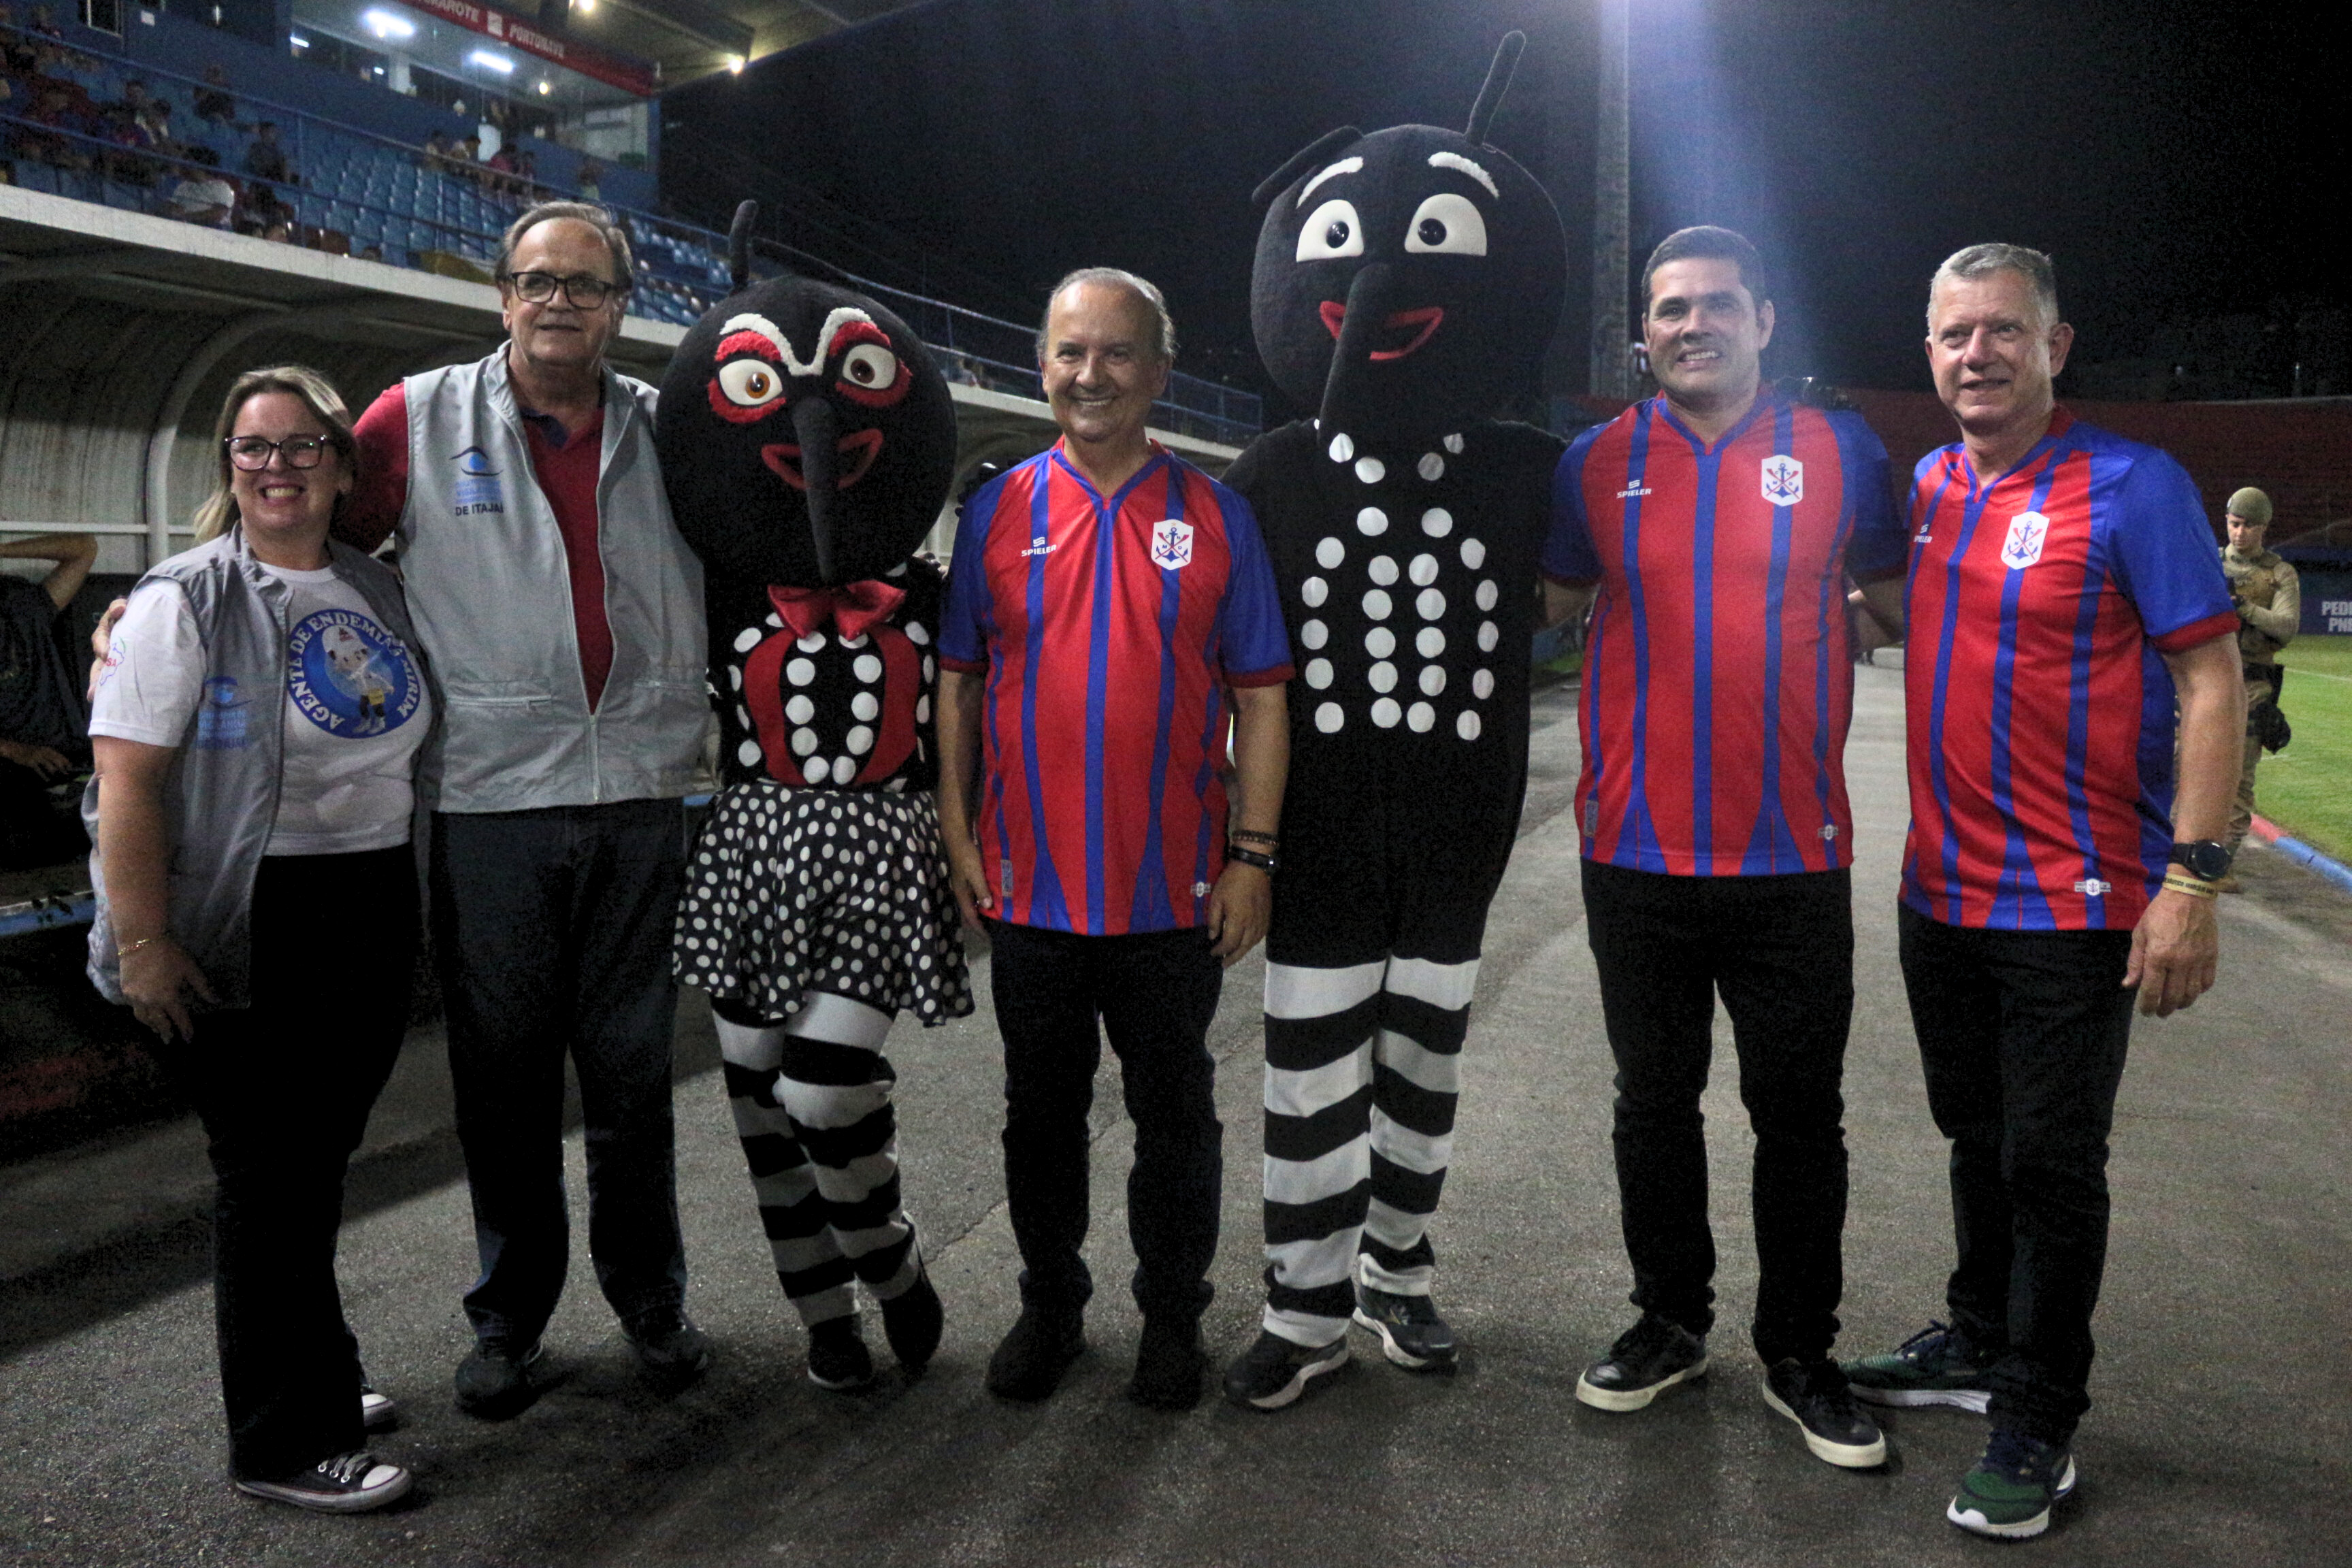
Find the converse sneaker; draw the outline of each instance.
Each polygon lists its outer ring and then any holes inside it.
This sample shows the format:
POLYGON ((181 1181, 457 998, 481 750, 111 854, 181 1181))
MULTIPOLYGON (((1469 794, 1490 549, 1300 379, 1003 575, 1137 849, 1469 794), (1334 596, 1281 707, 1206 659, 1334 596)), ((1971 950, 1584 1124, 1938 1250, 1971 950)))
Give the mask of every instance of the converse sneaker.
POLYGON ((1386 1358, 1396 1365, 1413 1371, 1452 1372, 1456 1367, 1457 1351, 1451 1327, 1437 1313, 1431 1296, 1399 1294, 1359 1283, 1356 1288, 1357 1305, 1352 1318, 1355 1323, 1380 1335, 1386 1358))
POLYGON ((1871 1418, 1860 1411, 1843 1376, 1833 1363, 1824 1360, 1808 1363, 1788 1357, 1769 1368, 1761 1386, 1767 1405, 1795 1422, 1801 1429, 1807 1447, 1816 1457, 1839 1467, 1860 1468, 1882 1465, 1887 1457, 1884 1437, 1871 1418))
POLYGON ((237 1491, 316 1511, 354 1513, 377 1510, 407 1494, 414 1481, 411 1473, 404 1468, 377 1462, 373 1454, 362 1450, 332 1457, 290 1477, 273 1480, 236 1479, 232 1482, 237 1491))
POLYGON ((1893 1352, 1846 1363, 1843 1368, 1856 1398, 1878 1405, 1897 1407, 1947 1406, 1981 1414, 1987 1410, 1990 1394, 1983 1358, 1959 1332, 1941 1321, 1932 1321, 1893 1352))
POLYGON ((2053 1505, 2073 1494, 2078 1476, 2069 1450, 2008 1429, 1995 1429, 1979 1461, 1962 1478, 1958 1492, 1947 1508, 1948 1521, 1976 1534, 2002 1539, 2023 1539, 2038 1536, 2049 1528, 2053 1505))
POLYGON ((831 1392, 850 1392, 864 1388, 874 1381, 876 1373, 871 1353, 863 1341, 857 1316, 854 1313, 816 1323, 808 1330, 807 1373, 811 1382, 831 1392))
POLYGON ((505 1420, 519 1415, 535 1402, 548 1383, 542 1365, 543 1347, 536 1343, 518 1352, 501 1342, 482 1342, 460 1364, 454 1376, 456 1402, 460 1412, 486 1420, 505 1420))
POLYGON ((1319 1348, 1302 1345, 1267 1331, 1263 1331, 1254 1344, 1230 1365, 1223 1378, 1225 1397, 1236 1405, 1269 1411, 1288 1405, 1299 1398, 1311 1380, 1346 1365, 1351 1352, 1345 1337, 1319 1348))
POLYGON ((1576 1383, 1575 1394, 1580 1402, 1602 1410, 1624 1412, 1644 1407, 1667 1387, 1704 1375, 1709 1364, 1704 1339, 1665 1319, 1645 1312, 1639 1321, 1618 1338, 1606 1356, 1588 1367, 1576 1383))
POLYGON ((361 1392, 361 1411, 363 1430, 373 1432, 390 1429, 398 1423, 398 1411, 396 1404, 391 1397, 377 1391, 362 1371, 361 1392))

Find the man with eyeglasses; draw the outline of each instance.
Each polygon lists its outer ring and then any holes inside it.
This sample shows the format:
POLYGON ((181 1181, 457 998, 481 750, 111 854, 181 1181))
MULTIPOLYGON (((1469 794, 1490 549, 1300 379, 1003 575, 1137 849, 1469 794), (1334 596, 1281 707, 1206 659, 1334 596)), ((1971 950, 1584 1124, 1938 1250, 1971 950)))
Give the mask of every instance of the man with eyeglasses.
POLYGON ((478 1342, 455 1374, 458 1407, 489 1420, 519 1415, 543 1387, 540 1339, 562 1292, 569 1257, 562 1167, 563 1060, 570 1054, 581 1085, 588 1165, 591 1250, 599 1283, 653 1382, 675 1389, 708 1366, 709 1345, 682 1311, 686 1275, 675 1194, 670 1069, 676 994, 668 950, 684 868, 680 798, 691 785, 707 721, 701 568, 673 526, 651 440, 656 389, 611 371, 604 352, 618 331, 633 268, 627 238, 601 207, 550 202, 527 210, 506 233, 497 268, 509 342, 484 360, 416 374, 388 389, 358 422, 362 478, 339 530, 364 549, 396 536, 412 615, 444 696, 444 726, 420 773, 434 815, 429 870, 460 1139, 467 1161, 481 1274, 464 1301, 478 1342))

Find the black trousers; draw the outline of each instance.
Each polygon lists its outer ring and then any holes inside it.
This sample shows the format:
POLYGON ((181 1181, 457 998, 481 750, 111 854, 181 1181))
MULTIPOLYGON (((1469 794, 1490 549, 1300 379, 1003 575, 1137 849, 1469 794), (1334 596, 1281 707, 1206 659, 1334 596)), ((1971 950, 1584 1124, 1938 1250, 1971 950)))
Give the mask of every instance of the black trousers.
POLYGON ((1196 1321, 1213 1296, 1207 1276, 1219 1236, 1223 1131, 1213 1103, 1214 1064, 1204 1042, 1222 990, 1223 970, 1202 929, 1098 938, 992 921, 992 992, 1005 1053, 1006 1124, 1003 1136, 1009 1214, 1023 1259, 1024 1300, 1045 1309, 1076 1310, 1091 1297, 1093 1281, 1080 1252, 1089 1222, 1089 1110, 1104 1032, 1121 1064, 1125 1106, 1137 1130, 1128 1187, 1129 1234, 1138 1262, 1132 1292, 1145 1317, 1196 1321))
POLYGON ((1700 1099, 1708 1080, 1716 998, 1719 993, 1732 1023, 1741 1098, 1756 1136, 1750 1200, 1760 1276, 1751 1332, 1763 1361, 1823 1359, 1835 1341, 1842 1289, 1842 1235, 1848 1194, 1841 1081, 1853 1001, 1850 874, 1844 870, 1750 877, 1682 877, 1623 869, 1586 860, 1582 879, 1588 932, 1598 969, 1605 1024, 1617 1067, 1613 1139, 1624 1239, 1634 1277, 1633 1304, 1703 1335, 1712 1327, 1716 1251, 1707 1218, 1707 1166, 1700 1099))
POLYGON ((217 1183, 214 1221, 215 1297, 221 1383, 229 1429, 231 1474, 241 1479, 282 1479, 327 1458, 363 1447, 357 1344, 343 1318, 334 1267, 345 1169, 401 1048, 418 933, 415 856, 405 847, 357 854, 264 858, 253 891, 252 1006, 201 1015, 193 1041, 157 1047, 202 1120, 217 1183))
POLYGON ((2110 1206, 2105 1172, 2114 1106, 2125 1067, 2134 994, 2122 986, 2131 944, 2129 931, 2013 931, 1961 928, 1937 922, 1906 907, 1899 910, 1900 954, 1933 1117, 1951 1143, 1950 1178, 1958 1259, 1947 1290, 1953 1326, 1997 1359, 1990 1369, 1991 1423, 2063 1446, 2090 1405, 2087 1381, 2095 1352, 2091 1324, 2103 1279, 2110 1206))

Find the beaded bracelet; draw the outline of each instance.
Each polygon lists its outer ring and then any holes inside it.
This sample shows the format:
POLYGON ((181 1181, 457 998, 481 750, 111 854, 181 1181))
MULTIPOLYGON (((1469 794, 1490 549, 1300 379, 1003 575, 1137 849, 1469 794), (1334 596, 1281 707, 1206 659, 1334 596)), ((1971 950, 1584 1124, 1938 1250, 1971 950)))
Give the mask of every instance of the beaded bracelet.
POLYGON ((1228 839, 1265 845, 1270 847, 1278 847, 1279 839, 1276 835, 1254 830, 1234 828, 1229 830, 1228 839))

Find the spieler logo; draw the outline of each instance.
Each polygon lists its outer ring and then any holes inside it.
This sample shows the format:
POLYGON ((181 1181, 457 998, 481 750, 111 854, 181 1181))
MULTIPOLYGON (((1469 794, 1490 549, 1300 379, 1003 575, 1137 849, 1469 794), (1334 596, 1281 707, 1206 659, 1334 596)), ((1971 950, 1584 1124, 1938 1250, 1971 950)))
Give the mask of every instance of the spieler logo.
POLYGON ((1761 465, 1760 481, 1762 498, 1775 506, 1795 505, 1803 499, 1803 464, 1790 456, 1777 454, 1764 459, 1761 465))
POLYGON ((1166 520, 1153 525, 1151 552, 1154 563, 1163 569, 1178 569, 1188 565, 1192 557, 1193 529, 1191 525, 1175 520, 1166 520))

